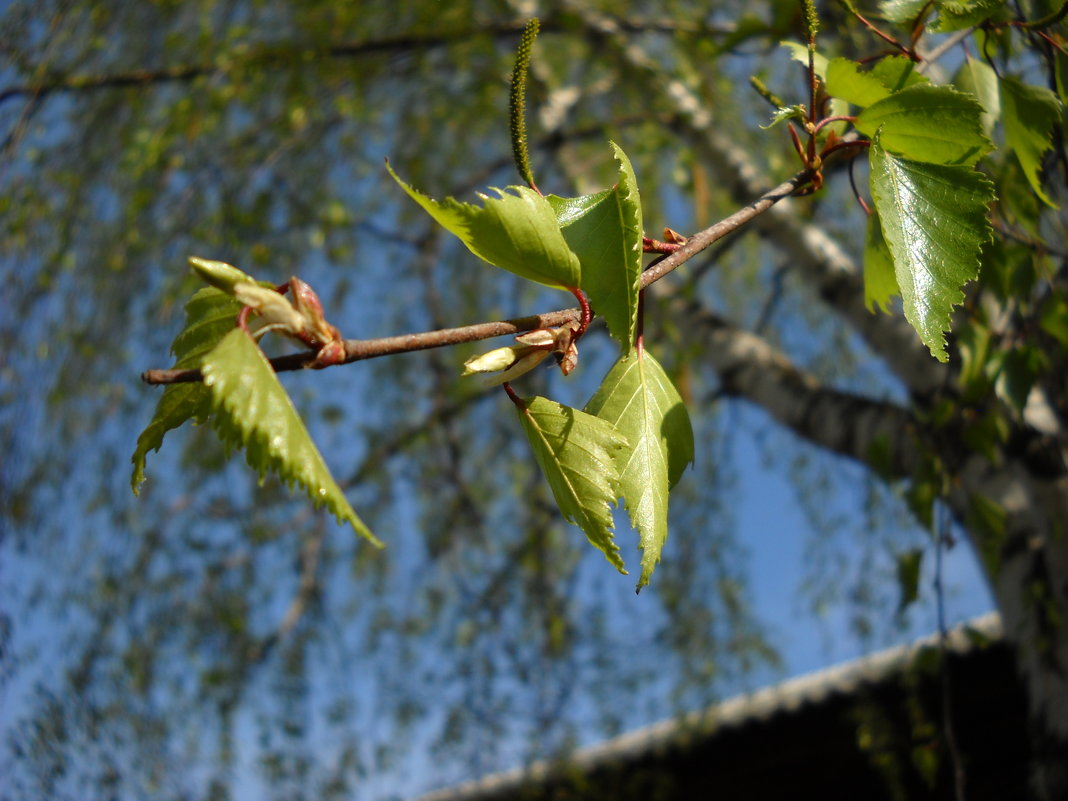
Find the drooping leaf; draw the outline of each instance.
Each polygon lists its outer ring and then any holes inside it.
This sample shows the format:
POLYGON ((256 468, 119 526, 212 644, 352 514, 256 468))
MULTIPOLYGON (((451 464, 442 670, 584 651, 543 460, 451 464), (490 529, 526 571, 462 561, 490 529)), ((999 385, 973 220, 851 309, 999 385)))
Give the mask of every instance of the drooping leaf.
POLYGON ((938 164, 973 165, 994 146, 982 131, 981 117, 984 109, 974 97, 947 86, 916 84, 883 99, 866 108, 857 118, 856 128, 870 138, 879 130, 884 149, 916 161, 938 164))
POLYGON ((861 108, 869 106, 890 95, 891 91, 874 75, 869 71, 861 71, 859 64, 844 58, 835 58, 829 61, 825 83, 828 93, 835 97, 841 98, 861 108))
POLYGON ((893 258, 883 236, 878 213, 874 213, 868 217, 865 240, 863 269, 864 279, 865 303, 870 312, 879 307, 885 312, 890 312, 890 300, 900 292, 894 270, 893 258))
POLYGON ((1006 0, 942 0, 937 4, 938 10, 938 18, 932 23, 928 25, 928 30, 934 33, 947 33, 968 28, 997 15, 1006 6, 1006 0))
POLYGON ((420 192, 401 180, 387 163, 387 169, 399 185, 440 224, 456 236, 479 258, 522 277, 551 287, 564 289, 577 288, 580 284, 580 265, 578 257, 570 250, 558 226, 555 213, 546 199, 527 187, 511 187, 506 191, 495 189, 497 197, 482 195, 483 207, 449 198, 439 201, 420 192))
MULTIPOLYGON (((228 331, 234 329, 241 304, 228 293, 213 287, 206 287, 194 294, 185 306, 186 325, 173 341, 171 351, 176 359, 175 368, 199 368, 202 356, 215 347, 228 331)), ((153 418, 139 436, 131 460, 133 465, 130 485, 136 494, 145 479, 145 462, 149 451, 158 451, 167 432, 179 427, 190 419, 203 423, 210 413, 210 395, 201 382, 168 385, 157 403, 153 418)))
POLYGON ((587 293, 596 312, 603 316, 610 332, 619 342, 624 352, 629 352, 634 342, 642 262, 642 225, 640 201, 633 169, 627 156, 615 143, 611 143, 619 166, 619 180, 615 187, 600 193, 573 198, 547 197, 568 246, 578 257, 581 267, 581 288, 587 293))
POLYGON ((1000 116, 999 84, 996 72, 984 61, 968 57, 961 66, 954 80, 956 87, 962 91, 974 95, 983 107, 984 111, 981 117, 981 122, 985 135, 990 136, 996 122, 1000 116))
POLYGON ((303 486, 309 498, 317 505, 325 505, 340 521, 349 523, 356 532, 376 545, 382 545, 357 515, 336 483, 297 412, 266 358, 251 336, 239 328, 234 328, 204 357, 201 366, 205 385, 211 393, 212 411, 211 422, 224 442, 231 446, 244 448, 249 465, 260 472, 261 477, 270 469, 291 485, 296 482, 303 486))
POLYGON ((692 429, 686 408, 678 392, 660 365, 647 351, 637 350, 628 356, 621 357, 611 369, 586 407, 586 411, 612 424, 630 442, 630 449, 620 456, 620 486, 632 523, 638 531, 642 550, 642 568, 637 589, 648 584, 668 534, 668 492, 680 478, 685 468, 694 459, 694 445, 692 429))
POLYGON ((1007 76, 1000 80, 1000 99, 1005 136, 1006 147, 1014 151, 1028 181, 1035 192, 1043 201, 1053 207, 1057 207, 1043 189, 1041 180, 1042 158, 1051 145, 1053 127, 1061 118, 1061 105, 1056 95, 1046 88, 1025 84, 1013 77, 1007 76))
POLYGON ((627 440, 610 424, 594 416, 541 397, 522 399, 518 411, 519 419, 534 451, 536 460, 548 480, 555 499, 565 519, 579 526, 593 545, 603 552, 608 560, 622 573, 627 573, 613 537, 611 508, 620 496, 619 474, 617 464, 619 453, 627 447, 627 440))
POLYGON ((901 158, 886 151, 878 134, 870 147, 870 183, 884 238, 893 257, 895 273, 903 301, 905 316, 935 357, 947 361, 943 333, 950 328, 951 308, 963 299, 962 286, 977 276, 979 250, 992 233, 985 212, 993 197, 993 185, 979 173, 967 167, 929 164, 901 158))

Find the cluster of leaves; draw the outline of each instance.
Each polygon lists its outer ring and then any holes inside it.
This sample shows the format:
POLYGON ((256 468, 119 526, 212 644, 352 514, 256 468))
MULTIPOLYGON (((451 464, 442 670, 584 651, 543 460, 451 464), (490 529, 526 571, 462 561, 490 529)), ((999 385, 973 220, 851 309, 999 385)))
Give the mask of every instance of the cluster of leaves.
MULTIPOLYGON (((1040 199, 1053 205, 1041 184, 1042 158, 1052 145, 1052 131, 1061 118, 1062 102, 1050 89, 1028 84, 1016 76, 1000 75, 987 62, 967 57, 951 85, 936 85, 916 69, 916 62, 902 55, 888 55, 865 65, 842 58, 828 59, 816 54, 812 62, 827 95, 835 99, 834 114, 848 117, 857 131, 869 139, 870 190, 874 203, 865 242, 865 281, 868 306, 888 310, 891 299, 900 294, 905 316, 935 357, 946 362, 945 334, 951 327, 952 309, 964 299, 962 287, 977 277, 982 251, 993 238, 986 212, 995 199, 994 184, 984 175, 982 160, 994 150, 994 127, 1000 122, 1005 150, 1013 153, 1028 183, 1040 199)), ((1004 2, 922 3, 891 0, 880 5, 883 18, 921 31, 925 15, 937 12, 937 18, 925 26, 927 31, 943 33, 967 28, 1006 12, 1004 2)), ((774 121, 803 117, 804 107, 794 106, 779 108, 774 121)), ((797 60, 808 62, 808 49, 792 42, 789 46, 797 60)), ((841 129, 828 126, 833 136, 841 129)))
MULTIPOLYGON (((668 494, 694 456, 692 429, 683 402, 667 375, 637 335, 642 254, 642 228, 639 196, 632 166, 624 151, 612 144, 620 167, 618 183, 602 192, 572 198, 545 196, 528 187, 508 187, 479 206, 450 199, 437 202, 393 176, 409 195, 483 260, 545 286, 588 295, 620 346, 620 356, 583 412, 540 397, 515 400, 519 418, 565 518, 575 523, 621 572, 627 572, 614 539, 611 509, 621 496, 637 529, 643 554, 639 588, 648 583, 667 536, 668 494)), ((365 538, 377 541, 345 499, 251 332, 236 322, 242 308, 249 305, 266 320, 283 320, 260 328, 293 327, 287 313, 273 312, 263 304, 281 295, 228 265, 193 259, 194 267, 215 285, 201 290, 188 303, 186 326, 171 345, 179 367, 200 368, 204 382, 168 386, 152 420, 137 441, 132 482, 135 488, 143 481, 146 454, 159 448, 166 432, 190 420, 211 423, 226 444, 245 447, 248 463, 262 474, 271 469, 290 482, 300 483, 314 502, 323 504, 365 538), (207 272, 207 268, 229 271, 224 281, 207 272)), ((491 369, 510 368, 511 359, 491 369)), ((503 350, 518 354, 525 346, 503 350)))
POLYGON ((348 523, 360 535, 378 545, 378 541, 351 507, 313 442, 301 418, 248 327, 237 323, 243 308, 253 309, 266 323, 257 333, 276 327, 289 333, 306 324, 305 316, 269 284, 263 284, 230 265, 193 258, 190 263, 212 286, 200 289, 186 305, 186 325, 170 346, 178 368, 200 368, 204 381, 167 385, 147 428, 139 436, 133 456, 132 487, 136 493, 145 478, 145 462, 149 450, 158 451, 167 432, 189 421, 211 424, 221 440, 231 447, 244 447, 249 465, 263 476, 271 469, 291 485, 299 482, 315 505, 325 505, 341 522, 348 523))
MULTIPOLYGON (((694 454, 692 430, 682 398, 638 334, 640 281, 642 269, 642 229, 640 200, 632 165, 621 147, 611 144, 619 167, 617 184, 601 192, 570 198, 542 194, 521 185, 483 197, 483 205, 430 198, 394 176, 412 199, 484 261, 551 288, 586 294, 620 346, 620 356, 582 412, 541 397, 514 398, 519 419, 565 519, 577 524, 620 572, 627 572, 613 535, 611 508, 621 496, 638 533, 643 554, 638 589, 648 583, 667 537, 668 495, 694 454)), ((511 365, 490 360, 487 369, 505 369, 511 365)))
MULTIPOLYGON (((523 143, 522 84, 536 25, 523 34, 513 92, 512 134, 520 170, 529 185, 495 189, 479 206, 454 199, 434 200, 388 171, 409 196, 480 259, 533 282, 588 298, 620 347, 620 357, 582 412, 540 397, 520 398, 504 383, 560 509, 620 571, 627 572, 614 539, 611 507, 623 497, 643 550, 639 589, 648 583, 667 536, 668 494, 694 456, 692 431, 682 400, 640 336, 643 231, 639 195, 631 162, 618 146, 612 145, 619 168, 617 184, 601 192, 572 198, 541 194, 534 184, 523 143)), ((1052 203, 1040 184, 1042 161, 1063 106, 1053 92, 998 73, 985 62, 967 59, 952 85, 934 85, 906 55, 891 55, 866 63, 822 56, 815 48, 816 19, 810 3, 809 45, 787 45, 810 69, 836 119, 852 124, 860 138, 848 139, 842 122, 818 121, 815 111, 800 104, 778 108, 773 121, 801 121, 811 139, 806 164, 818 174, 817 137, 827 152, 843 144, 867 144, 872 209, 865 243, 865 283, 868 306, 888 309, 892 297, 900 294, 904 315, 937 360, 948 361, 945 337, 966 284, 977 277, 983 251, 993 237, 987 211, 995 199, 993 183, 981 172, 983 161, 994 149, 993 130, 1000 121, 1006 150, 1013 152, 1023 176, 1042 202, 1052 203)), ((245 446, 250 464, 261 472, 271 469, 299 484, 365 537, 374 538, 347 503, 250 333, 231 321, 244 303, 236 300, 232 286, 200 291, 187 306, 187 326, 172 346, 180 367, 200 367, 205 383, 168 387, 134 454, 134 484, 141 482, 146 452, 160 446, 164 433, 189 419, 212 422, 225 442, 245 446)), ((555 352, 566 374, 578 362, 575 342, 585 330, 583 326, 536 333, 468 363, 468 372, 505 370, 496 383, 508 382, 555 352)), ((925 26, 935 32, 956 31, 997 17, 1005 4, 982 1, 925 3, 889 0, 880 4, 883 18, 912 27, 914 43, 925 26)), ((238 286, 256 285, 242 274, 238 286)))

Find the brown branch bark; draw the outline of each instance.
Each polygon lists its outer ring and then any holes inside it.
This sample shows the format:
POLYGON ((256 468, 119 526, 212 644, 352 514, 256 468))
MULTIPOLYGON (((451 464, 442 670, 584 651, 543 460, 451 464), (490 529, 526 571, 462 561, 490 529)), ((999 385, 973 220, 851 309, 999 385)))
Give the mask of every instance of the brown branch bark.
MULTIPOLYGON (((579 320, 579 309, 570 308, 531 316, 368 340, 347 340, 345 344, 345 364, 366 359, 464 343, 541 328, 554 327, 579 320)), ((738 211, 689 238, 684 246, 643 273, 641 287, 645 288, 675 269, 717 241, 762 214, 806 184, 811 174, 805 169, 738 211)), ((140 376, 145 382, 153 385, 196 382, 202 380, 200 369, 149 369, 140 376)), ((271 363, 276 372, 304 369, 313 361, 316 352, 309 351, 273 358, 271 363)))

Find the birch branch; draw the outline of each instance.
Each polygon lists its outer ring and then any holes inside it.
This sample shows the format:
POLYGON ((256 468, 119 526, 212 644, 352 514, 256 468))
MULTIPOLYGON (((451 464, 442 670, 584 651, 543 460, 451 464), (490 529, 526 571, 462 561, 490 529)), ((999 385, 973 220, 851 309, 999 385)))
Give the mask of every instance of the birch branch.
MULTIPOLYGON (((367 359, 475 341, 542 328, 557 327, 579 319, 579 309, 572 308, 508 320, 480 323, 459 327, 366 340, 349 340, 345 342, 345 364, 367 359)), ((763 214, 807 183, 810 173, 803 170, 731 215, 694 235, 678 250, 656 263, 643 273, 641 285, 645 288, 669 273, 720 239, 763 214)), ((197 382, 202 380, 200 369, 149 369, 141 375, 143 381, 154 385, 197 382)), ((315 351, 309 351, 271 359, 272 367, 278 372, 304 369, 315 359, 315 351)))

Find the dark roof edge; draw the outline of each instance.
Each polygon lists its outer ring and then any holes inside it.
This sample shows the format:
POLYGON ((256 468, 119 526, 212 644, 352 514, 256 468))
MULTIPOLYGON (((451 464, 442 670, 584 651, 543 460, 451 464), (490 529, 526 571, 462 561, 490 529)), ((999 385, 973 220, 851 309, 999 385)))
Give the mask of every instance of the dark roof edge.
MULTIPOLYGON (((860 658, 796 677, 756 691, 735 696, 690 714, 661 721, 574 752, 565 762, 569 769, 584 772, 651 753, 695 735, 707 735, 715 730, 768 719, 778 714, 791 712, 809 704, 818 703, 833 695, 847 694, 864 685, 876 682, 903 669, 921 649, 939 646, 940 636, 936 633, 912 642, 889 648, 860 658)), ((473 801, 518 789, 522 784, 542 782, 561 768, 559 761, 541 760, 530 765, 494 774, 421 796, 415 801, 473 801)), ((956 654, 964 654, 978 648, 973 632, 991 640, 1000 639, 1003 633, 998 612, 991 612, 959 624, 947 633, 946 648, 956 654)))

